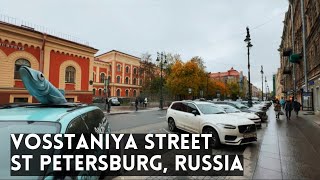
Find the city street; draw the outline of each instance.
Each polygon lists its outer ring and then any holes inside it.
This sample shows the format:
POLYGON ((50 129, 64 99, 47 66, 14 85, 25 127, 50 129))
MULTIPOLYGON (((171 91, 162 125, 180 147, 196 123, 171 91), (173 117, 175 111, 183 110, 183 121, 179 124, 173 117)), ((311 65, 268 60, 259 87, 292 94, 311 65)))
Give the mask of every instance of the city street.
MULTIPOLYGON (((304 115, 297 117, 293 116, 290 121, 285 120, 285 116, 281 116, 280 120, 275 120, 275 114, 271 106, 268 112, 269 118, 268 122, 263 124, 262 129, 258 129, 258 142, 254 144, 239 146, 223 146, 217 150, 213 150, 213 154, 242 154, 244 157, 244 177, 234 177, 230 176, 222 177, 164 177, 174 179, 205 179, 209 178, 218 179, 317 179, 320 175, 320 143, 317 138, 320 134, 320 126, 316 122, 318 116, 304 115)), ((113 133, 170 133, 165 118, 166 111, 152 110, 133 112, 125 114, 112 115, 108 117, 113 133)), ((115 179, 133 179, 137 177, 118 177, 115 179)), ((138 177, 147 179, 158 179, 163 177, 138 177)))

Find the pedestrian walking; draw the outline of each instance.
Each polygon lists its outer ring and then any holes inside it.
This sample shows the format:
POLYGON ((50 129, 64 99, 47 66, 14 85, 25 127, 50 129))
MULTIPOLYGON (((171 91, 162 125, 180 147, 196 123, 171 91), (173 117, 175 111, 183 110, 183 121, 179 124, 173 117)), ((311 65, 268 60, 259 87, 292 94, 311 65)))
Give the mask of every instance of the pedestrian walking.
POLYGON ((145 97, 144 102, 144 106, 146 109, 148 101, 147 97, 145 97))
POLYGON ((276 115, 276 119, 279 120, 280 119, 281 107, 279 100, 276 100, 274 104, 274 108, 276 115))
POLYGON ((136 111, 138 111, 138 106, 139 102, 138 98, 136 98, 135 103, 136 111))
POLYGON ((296 116, 298 116, 300 109, 301 105, 297 100, 296 98, 293 103, 293 108, 296 114, 296 116))
POLYGON ((293 109, 293 105, 291 101, 292 100, 287 100, 285 104, 284 110, 285 108, 287 120, 290 120, 291 116, 291 112, 293 109))
POLYGON ((280 101, 281 106, 284 110, 284 106, 286 102, 283 97, 282 97, 280 101))

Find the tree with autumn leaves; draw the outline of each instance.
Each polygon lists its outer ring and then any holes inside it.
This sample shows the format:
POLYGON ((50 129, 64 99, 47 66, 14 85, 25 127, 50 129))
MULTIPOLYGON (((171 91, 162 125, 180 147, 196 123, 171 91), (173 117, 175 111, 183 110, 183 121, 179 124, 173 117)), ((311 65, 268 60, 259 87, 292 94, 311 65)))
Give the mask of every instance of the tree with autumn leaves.
MULTIPOLYGON (((239 94, 239 88, 237 84, 230 84, 209 78, 208 74, 205 70, 205 67, 203 59, 197 56, 194 57, 187 62, 183 62, 178 54, 173 55, 171 54, 167 54, 167 64, 165 64, 163 75, 163 83, 161 83, 160 76, 153 74, 154 70, 149 72, 154 76, 152 77, 146 78, 145 86, 143 86, 142 90, 146 96, 150 97, 154 95, 159 95, 160 86, 163 85, 165 96, 173 98, 176 100, 189 99, 193 99, 202 97, 211 99, 217 97, 219 93, 221 98, 228 98, 236 99, 239 94), (188 90, 191 89, 191 92, 188 90)), ((153 63, 152 67, 156 67, 158 65, 153 63)))

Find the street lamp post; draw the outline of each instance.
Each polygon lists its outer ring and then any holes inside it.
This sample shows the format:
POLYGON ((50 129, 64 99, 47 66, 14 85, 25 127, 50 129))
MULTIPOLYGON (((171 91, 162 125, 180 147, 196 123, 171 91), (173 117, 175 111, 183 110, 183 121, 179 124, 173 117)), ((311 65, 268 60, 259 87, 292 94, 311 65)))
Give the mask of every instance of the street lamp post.
POLYGON ((267 86, 267 80, 265 75, 265 79, 266 91, 266 101, 267 99, 267 88, 268 84, 267 86))
POLYGON ((261 101, 263 101, 263 95, 264 97, 263 92, 263 77, 264 71, 263 70, 263 66, 261 64, 261 72, 260 70, 262 77, 261 75, 262 79, 262 92, 261 99, 262 97, 261 101))
POLYGON ((162 111, 163 107, 163 86, 162 88, 163 84, 163 75, 162 73, 163 69, 163 65, 167 63, 166 56, 164 52, 159 53, 158 51, 157 53, 157 57, 156 61, 160 63, 160 108, 162 111))
POLYGON ((249 27, 246 28, 247 34, 245 40, 243 40, 247 43, 247 47, 248 63, 248 88, 249 92, 248 97, 248 106, 251 107, 252 107, 252 91, 251 87, 250 74, 250 49, 253 45, 251 44, 251 40, 250 36, 249 27))
POLYGON ((207 85, 206 89, 206 93, 207 99, 209 98, 208 87, 208 82, 211 72, 207 73, 207 84, 205 85, 207 85))

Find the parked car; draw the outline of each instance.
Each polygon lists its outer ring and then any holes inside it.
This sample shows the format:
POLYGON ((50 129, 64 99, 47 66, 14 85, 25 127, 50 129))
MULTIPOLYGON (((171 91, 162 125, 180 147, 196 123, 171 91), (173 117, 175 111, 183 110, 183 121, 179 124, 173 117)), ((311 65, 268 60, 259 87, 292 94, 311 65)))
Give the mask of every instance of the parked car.
MULTIPOLYGON (((98 107, 81 104, 71 103, 56 105, 34 104, 11 104, 0 107, 0 139, 2 147, 6 149, 10 149, 10 133, 23 133, 27 134, 32 133, 44 134, 67 133, 91 133, 96 134, 102 132, 97 132, 95 129, 105 130, 104 133, 110 133, 110 126, 103 112, 98 107)), ((6 179, 12 179, 10 175, 10 163, 0 163, 0 177, 6 179)), ((4 162, 10 162, 10 150, 5 150, 0 153, 0 159, 4 162)), ((16 177, 14 179, 38 179, 40 178, 28 176, 29 177, 16 177)), ((90 177, 90 179, 99 179, 99 175, 98 177, 90 177)), ((84 178, 79 175, 76 179, 80 179, 84 178)), ((50 174, 52 172, 46 172, 46 175, 50 174)))
POLYGON ((254 142, 257 140, 256 127, 254 123, 248 119, 243 117, 236 116, 228 114, 222 109, 217 107, 213 104, 208 102, 198 101, 177 101, 173 102, 167 110, 166 118, 168 125, 170 131, 175 131, 176 129, 180 129, 192 133, 197 133, 212 134, 212 139, 210 143, 213 148, 216 148, 220 146, 220 144, 237 145, 245 144, 254 142))
POLYGON ((119 101, 117 97, 111 97, 110 99, 109 97, 109 102, 111 99, 111 105, 116 106, 120 106, 121 103, 119 101))
POLYGON ((229 105, 220 104, 216 105, 224 109, 225 112, 233 115, 247 118, 251 120, 255 123, 258 128, 261 128, 261 120, 259 116, 253 113, 242 112, 238 109, 234 107, 229 105))
POLYGON ((254 106, 250 108, 249 107, 248 111, 254 113, 259 116, 262 122, 266 122, 268 119, 268 115, 265 113, 267 112, 254 106))
POLYGON ((249 109, 249 107, 239 102, 229 101, 219 101, 217 102, 213 102, 216 104, 222 104, 229 105, 238 109, 243 112, 251 112, 247 109, 249 109))

